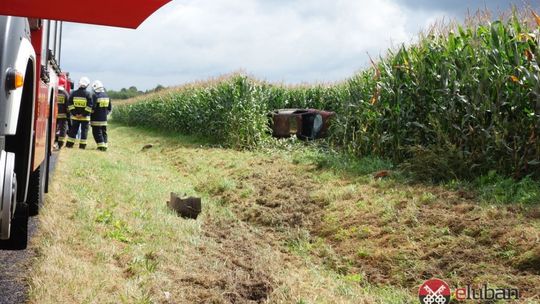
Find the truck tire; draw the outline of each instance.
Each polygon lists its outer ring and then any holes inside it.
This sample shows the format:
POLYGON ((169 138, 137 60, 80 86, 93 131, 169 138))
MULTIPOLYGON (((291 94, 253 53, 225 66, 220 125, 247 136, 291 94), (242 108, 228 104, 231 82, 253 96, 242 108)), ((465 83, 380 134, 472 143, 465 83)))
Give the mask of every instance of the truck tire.
POLYGON ((24 250, 27 248, 28 240, 28 208, 26 203, 19 203, 16 209, 15 216, 12 220, 11 225, 11 232, 10 239, 4 241, 0 241, 0 250, 24 250))
POLYGON ((4 155, 7 155, 6 159, 5 172, 3 172, 4 180, 4 185, 1 198, 2 208, 2 234, 7 231, 9 231, 9 239, 0 241, 0 249, 9 250, 21 250, 26 249, 28 241, 28 211, 26 203, 17 203, 17 184, 16 175, 14 172, 14 166, 15 162, 13 153, 6 153, 2 151, 2 159, 4 159, 4 155))
POLYGON ((39 209, 43 206, 44 202, 45 195, 45 191, 46 167, 47 161, 44 161, 35 171, 31 173, 29 182, 28 191, 27 203, 29 216, 37 216, 39 213, 39 209))

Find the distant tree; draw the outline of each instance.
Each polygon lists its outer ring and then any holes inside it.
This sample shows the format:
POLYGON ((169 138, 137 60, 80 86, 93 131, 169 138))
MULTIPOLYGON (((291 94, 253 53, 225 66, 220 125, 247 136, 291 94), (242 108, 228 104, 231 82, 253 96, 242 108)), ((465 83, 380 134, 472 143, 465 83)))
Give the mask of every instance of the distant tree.
POLYGON ((165 89, 165 87, 159 84, 158 84, 155 88, 147 90, 145 93, 152 93, 161 91, 161 90, 165 89))
POLYGON ((127 89, 123 87, 120 91, 108 90, 107 92, 110 98, 115 99, 127 99, 135 97, 139 95, 143 94, 143 92, 138 91, 136 87, 132 86, 127 89))
POLYGON ((166 88, 165 87, 159 84, 155 87, 155 88, 147 90, 145 92, 138 90, 136 86, 131 86, 128 88, 123 88, 118 91, 112 90, 108 90, 107 92, 110 98, 115 99, 127 99, 135 97, 141 95, 149 93, 157 92, 162 90, 166 88))

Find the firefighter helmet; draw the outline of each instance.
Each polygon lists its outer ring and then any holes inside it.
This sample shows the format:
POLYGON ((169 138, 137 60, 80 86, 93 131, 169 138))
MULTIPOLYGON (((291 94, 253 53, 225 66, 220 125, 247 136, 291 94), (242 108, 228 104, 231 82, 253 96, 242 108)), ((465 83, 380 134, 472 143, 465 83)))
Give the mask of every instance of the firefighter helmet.
POLYGON ((63 86, 59 86, 58 89, 59 91, 64 92, 65 92, 65 87, 63 86))
POLYGON ((95 80, 92 85, 92 89, 96 92, 105 92, 104 87, 102 82, 98 80, 95 80))
POLYGON ((81 77, 79 81, 79 87, 86 88, 87 88, 90 83, 90 81, 88 77, 81 77))

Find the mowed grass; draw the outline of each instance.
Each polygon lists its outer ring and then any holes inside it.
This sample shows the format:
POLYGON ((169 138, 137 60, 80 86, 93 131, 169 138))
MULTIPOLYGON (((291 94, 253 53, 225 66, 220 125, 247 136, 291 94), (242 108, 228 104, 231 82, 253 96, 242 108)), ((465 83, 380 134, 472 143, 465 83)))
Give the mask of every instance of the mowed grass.
POLYGON ((113 125, 110 129, 110 151, 106 153, 93 150, 62 150, 45 205, 40 215, 40 228, 32 243, 38 254, 30 276, 30 303, 345 303, 415 303, 414 293, 417 287, 403 288, 389 284, 373 285, 364 276, 336 267, 342 262, 325 240, 309 243, 329 198, 320 199, 314 194, 324 180, 325 172, 309 172, 313 166, 295 164, 275 153, 241 152, 213 147, 191 138, 172 136, 113 125), (203 197, 203 212, 198 220, 184 220, 166 208, 166 202, 171 191, 203 197), (141 151, 145 144, 154 144, 152 149, 141 151), (295 189, 290 196, 287 187, 295 189))
POLYGON ((110 132, 112 140, 110 152, 62 150, 46 205, 40 216, 40 230, 33 244, 39 254, 31 273, 30 303, 417 303, 415 295, 422 281, 432 277, 446 279, 454 289, 469 284, 519 288, 522 293, 521 303, 535 303, 540 293, 540 210, 536 204, 499 204, 481 199, 473 192, 407 183, 399 176, 375 180, 372 173, 391 165, 373 158, 354 162, 352 170, 334 164, 338 159, 324 160, 324 156, 308 147, 284 144, 280 149, 262 149, 256 152, 244 152, 222 148, 191 138, 113 125, 110 132), (171 191, 203 197, 203 212, 198 220, 183 220, 168 210, 165 203, 171 191), (154 147, 143 151, 142 147, 148 144, 154 147))

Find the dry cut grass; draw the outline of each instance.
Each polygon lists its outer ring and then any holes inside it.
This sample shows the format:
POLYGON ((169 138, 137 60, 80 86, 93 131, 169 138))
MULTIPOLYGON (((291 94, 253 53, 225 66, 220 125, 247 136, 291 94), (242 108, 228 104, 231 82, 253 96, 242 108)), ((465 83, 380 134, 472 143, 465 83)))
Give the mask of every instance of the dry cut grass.
POLYGON ((108 153, 73 150, 62 151, 46 207, 41 216, 41 230, 34 243, 40 255, 33 268, 31 303, 385 303, 418 303, 414 293, 425 279, 437 277, 447 280, 453 288, 468 284, 487 284, 494 287, 515 287, 521 290, 523 304, 539 301, 540 219, 538 207, 479 203, 473 193, 452 191, 439 187, 403 184, 392 178, 377 180, 369 176, 351 177, 320 169, 309 162, 281 152, 242 152, 214 147, 190 139, 113 126, 111 149, 108 153), (197 221, 181 219, 167 209, 165 203, 171 191, 203 197, 203 212, 197 221), (142 146, 152 143, 154 147, 142 152, 142 146))
POLYGON ((290 249, 294 239, 313 224, 314 211, 323 207, 309 197, 315 183, 301 191, 302 169, 275 157, 253 152, 240 152, 203 146, 188 139, 167 138, 150 133, 122 127, 112 127, 110 152, 70 150, 62 151, 45 208, 40 216, 40 231, 33 244, 39 254, 32 269, 30 303, 318 303, 413 303, 407 291, 388 287, 378 287, 358 282, 356 277, 342 274, 312 258, 290 249), (181 219, 167 209, 165 203, 171 191, 202 196, 204 204, 203 212, 197 221, 181 219), (299 189, 289 207, 285 207, 286 198, 281 198, 281 205, 269 206, 269 198, 287 195, 286 189, 272 190, 273 180, 264 179, 275 174, 283 188, 289 186, 285 178, 292 177, 292 187, 299 189), (147 151, 140 151, 149 142, 155 146, 147 151), (266 215, 258 215, 265 208, 274 208, 266 215), (259 188, 268 186, 269 197, 259 188), (304 203, 308 209, 297 208, 304 203))

